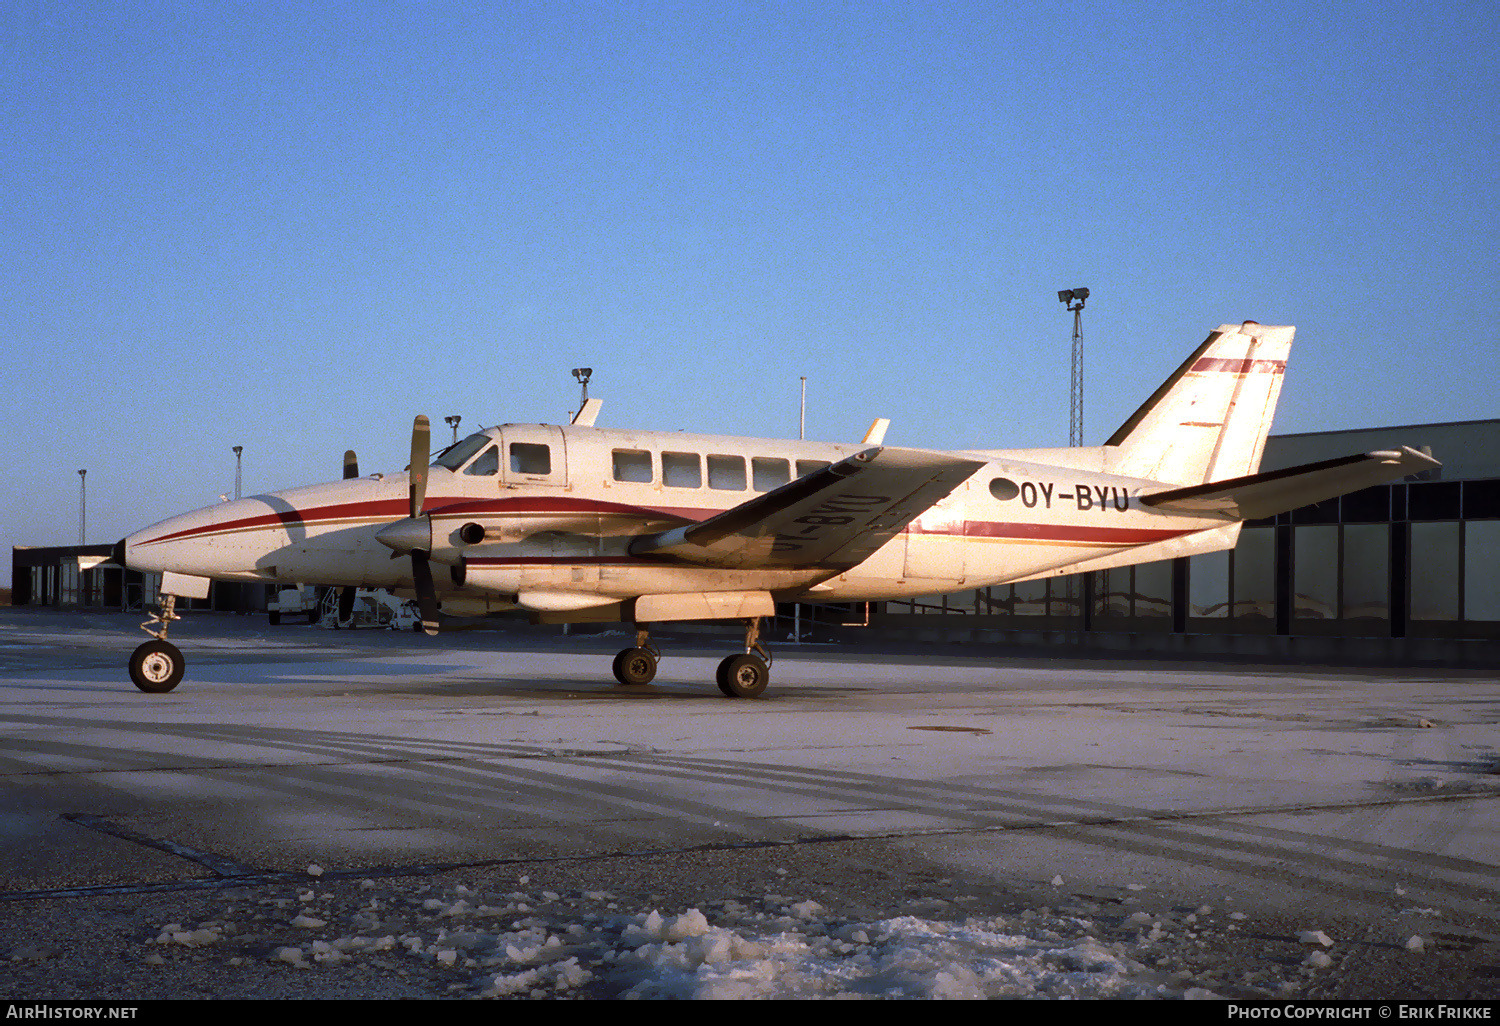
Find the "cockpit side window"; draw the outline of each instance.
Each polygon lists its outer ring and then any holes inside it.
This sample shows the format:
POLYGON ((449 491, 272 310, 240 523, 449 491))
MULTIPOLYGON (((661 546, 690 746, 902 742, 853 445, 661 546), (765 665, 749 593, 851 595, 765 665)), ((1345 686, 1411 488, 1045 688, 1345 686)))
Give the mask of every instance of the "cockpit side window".
POLYGON ((490 437, 483 433, 476 433, 465 438, 444 450, 434 460, 432 465, 455 471, 491 441, 490 437))
POLYGON ((490 476, 498 474, 499 468, 499 451, 498 446, 492 446, 487 449, 464 470, 464 475, 483 476, 490 476))

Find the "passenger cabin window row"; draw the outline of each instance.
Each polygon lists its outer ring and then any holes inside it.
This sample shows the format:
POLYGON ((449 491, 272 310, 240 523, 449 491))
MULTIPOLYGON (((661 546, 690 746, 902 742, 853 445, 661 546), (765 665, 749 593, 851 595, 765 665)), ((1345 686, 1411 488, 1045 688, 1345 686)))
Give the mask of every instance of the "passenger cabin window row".
MULTIPOLYGON (((756 492, 769 492, 792 481, 793 461, 772 457, 751 457, 747 471, 746 457, 734 455, 662 451, 659 460, 659 481, 668 488, 699 489, 705 486, 705 465, 707 487, 714 490, 744 491, 748 486, 756 492)), ((492 443, 468 463, 488 438, 477 434, 440 454, 433 464, 471 476, 495 476, 500 472, 501 446, 492 443)), ((657 458, 648 450, 616 449, 612 451, 612 477, 618 482, 651 484, 658 480, 657 458)), ((510 474, 545 478, 553 473, 549 444, 513 442, 506 447, 510 474)), ((829 460, 796 460, 794 473, 799 479, 829 466, 829 460)))
MULTIPOLYGON (((706 457, 708 487, 715 490, 744 491, 748 481, 756 492, 769 492, 791 481, 791 462, 783 458, 753 457, 750 461, 750 473, 747 478, 745 457, 711 454, 706 457)), ((696 453, 663 451, 660 458, 661 479, 663 486, 675 488, 702 488, 704 484, 704 457, 696 453)), ((655 482, 652 453, 644 450, 614 449, 612 455, 613 479, 620 482, 649 484, 655 482)), ((828 461, 797 460, 796 475, 800 478, 830 465, 828 461)))

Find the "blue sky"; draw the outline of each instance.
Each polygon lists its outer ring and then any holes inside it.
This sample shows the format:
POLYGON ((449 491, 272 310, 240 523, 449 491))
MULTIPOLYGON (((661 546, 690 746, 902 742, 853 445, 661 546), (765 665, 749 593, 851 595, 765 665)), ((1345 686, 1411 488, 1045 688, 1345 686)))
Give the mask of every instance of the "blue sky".
POLYGON ((1069 330, 1056 290, 1084 285, 1088 441, 1105 437, 1216 324, 1251 319, 1299 326, 1276 428, 1279 432, 1499 417, 1490 293, 1500 273, 1496 167, 1500 23, 1491 4, 914 4, 910 3, 54 4, 11 2, 0 11, 0 168, 3 173, 0 321, 11 393, 0 426, 0 544, 68 544, 77 540, 78 468, 89 469, 89 541, 102 543, 233 490, 233 445, 245 446, 245 494, 338 477, 343 449, 356 448, 367 471, 402 467, 413 414, 463 415, 465 425, 559 420, 578 400, 570 368, 589 364, 610 425, 795 437, 799 375, 809 376, 808 437, 855 441, 875 415, 892 417, 891 444, 944 448, 1067 444, 1069 330))

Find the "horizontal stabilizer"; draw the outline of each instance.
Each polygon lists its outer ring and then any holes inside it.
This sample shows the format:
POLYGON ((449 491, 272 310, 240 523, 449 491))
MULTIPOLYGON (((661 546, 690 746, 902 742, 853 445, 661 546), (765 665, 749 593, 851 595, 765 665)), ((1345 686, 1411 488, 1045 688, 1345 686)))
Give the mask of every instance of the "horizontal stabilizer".
POLYGON ((935 452, 893 448, 870 448, 696 524, 634 539, 629 548, 631 555, 665 557, 701 565, 730 568, 811 567, 839 570, 858 565, 983 466, 984 462, 935 452))
POLYGON ((1168 512, 1202 515, 1223 515, 1226 519, 1247 520, 1262 518, 1441 466, 1440 462, 1407 446, 1397 450, 1377 451, 1142 496, 1141 504, 1168 512))

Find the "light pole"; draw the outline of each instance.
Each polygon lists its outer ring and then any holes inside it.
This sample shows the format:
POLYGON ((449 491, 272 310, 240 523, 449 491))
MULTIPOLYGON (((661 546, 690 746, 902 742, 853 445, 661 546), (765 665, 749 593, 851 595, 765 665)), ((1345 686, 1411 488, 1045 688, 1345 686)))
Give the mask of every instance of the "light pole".
MULTIPOLYGON (((1058 291, 1058 298, 1074 316, 1071 355, 1070 406, 1070 447, 1083 446, 1084 422, 1084 396, 1082 350, 1081 313, 1090 294, 1088 287, 1058 291)), ((1088 629, 1091 596, 1086 576, 1074 573, 1066 576, 1066 591, 1070 615, 1077 615, 1079 625, 1084 631, 1088 629)))
POLYGON ((1084 393, 1083 382, 1081 314, 1090 292, 1086 287, 1058 291, 1058 298, 1074 316, 1071 357, 1070 404, 1070 446, 1083 446, 1084 393))
MULTIPOLYGON (((805 439, 806 389, 807 376, 800 376, 800 389, 801 395, 799 413, 799 440, 805 439)), ((800 620, 800 601, 794 604, 794 630, 793 635, 795 644, 802 644, 800 620)))
POLYGON ((799 439, 805 439, 806 390, 807 376, 800 376, 801 390, 801 394, 799 418, 799 439))
POLYGON ((79 545, 83 546, 85 542, 86 514, 86 469, 79 469, 78 473, 80 477, 80 501, 79 524, 79 545))
POLYGON ((241 498, 242 490, 241 486, 242 482, 242 456, 243 446, 233 446, 233 451, 236 457, 235 492, 235 499, 241 498))
POLYGON ((451 427, 453 434, 453 444, 457 443, 457 434, 458 426, 462 419, 460 415, 445 416, 445 422, 451 427))

